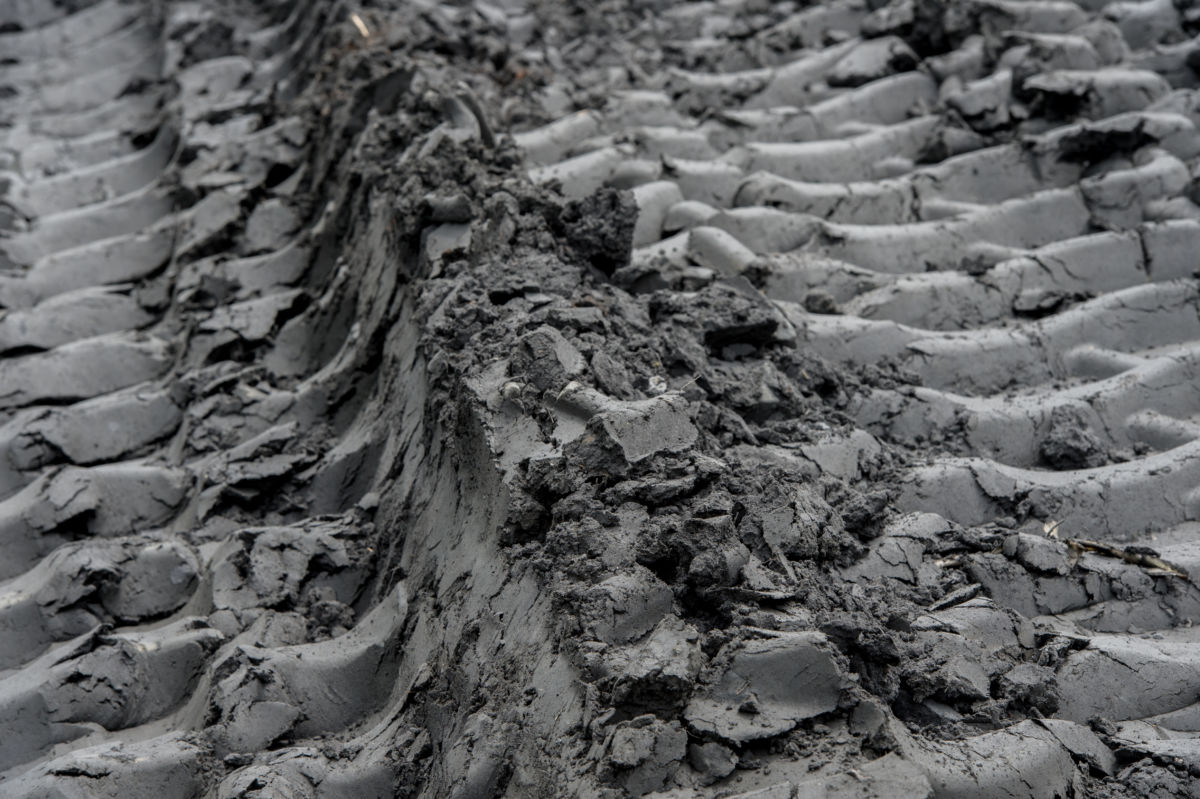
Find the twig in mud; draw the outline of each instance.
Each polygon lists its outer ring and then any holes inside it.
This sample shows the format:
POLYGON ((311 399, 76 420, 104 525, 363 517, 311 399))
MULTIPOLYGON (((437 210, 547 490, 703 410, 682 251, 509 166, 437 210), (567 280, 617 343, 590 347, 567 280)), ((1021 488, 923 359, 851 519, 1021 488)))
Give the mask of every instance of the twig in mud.
POLYGON ((473 92, 465 83, 459 82, 455 87, 457 91, 455 96, 470 112, 475 118, 478 124, 481 138, 486 147, 492 148, 496 147, 496 138, 487 120, 481 105, 473 92))
POLYGON ((371 35, 370 30, 358 13, 351 12, 350 19, 364 39, 370 39, 371 35))
POLYGON ((983 590, 983 585, 975 583, 956 590, 952 591, 937 601, 931 604, 928 608, 930 612, 935 612, 949 608, 968 601, 980 595, 983 590))
POLYGON ((1143 552, 1121 548, 1095 541, 1082 539, 1067 539, 1068 546, 1078 552, 1086 552, 1119 559, 1142 568, 1152 575, 1175 577, 1190 581, 1189 573, 1183 568, 1164 560, 1152 552, 1143 552))

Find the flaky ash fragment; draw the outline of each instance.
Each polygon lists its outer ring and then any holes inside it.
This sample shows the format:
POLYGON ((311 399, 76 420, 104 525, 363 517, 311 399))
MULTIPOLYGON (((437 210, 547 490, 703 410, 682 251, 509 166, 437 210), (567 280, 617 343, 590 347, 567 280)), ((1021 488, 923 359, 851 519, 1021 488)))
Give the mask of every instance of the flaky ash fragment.
POLYGON ((695 443, 698 432, 688 417, 686 400, 679 396, 666 396, 659 398, 630 402, 598 414, 589 421, 590 432, 600 447, 617 448, 625 461, 632 465, 662 453, 676 453, 687 449, 695 443))
POLYGON ((824 636, 817 633, 784 633, 764 640, 750 640, 730 654, 716 681, 688 704, 683 715, 694 730, 738 745, 788 732, 802 721, 831 712, 838 707, 844 676, 824 636))

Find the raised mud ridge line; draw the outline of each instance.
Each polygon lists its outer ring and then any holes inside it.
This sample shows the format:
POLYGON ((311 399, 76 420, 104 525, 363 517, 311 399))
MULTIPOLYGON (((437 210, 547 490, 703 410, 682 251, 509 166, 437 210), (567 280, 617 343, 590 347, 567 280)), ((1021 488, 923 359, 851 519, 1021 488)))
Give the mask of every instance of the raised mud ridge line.
POLYGON ((1200 766, 1200 590, 1200 417, 1197 163, 1197 12, 1184 3, 893 0, 442 4, 427 2, 15 2, 0 8, 0 760, 0 797, 206 797, 1164 797, 1191 796, 1200 766))

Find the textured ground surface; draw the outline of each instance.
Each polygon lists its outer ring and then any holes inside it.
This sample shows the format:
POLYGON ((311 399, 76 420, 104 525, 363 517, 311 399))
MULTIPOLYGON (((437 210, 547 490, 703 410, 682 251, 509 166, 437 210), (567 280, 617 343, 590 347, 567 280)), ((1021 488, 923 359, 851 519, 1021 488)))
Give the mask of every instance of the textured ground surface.
POLYGON ((495 0, 470 3, 205 0, 9 0, 0 11, 0 797, 177 799, 410 797, 1199 797, 1200 790, 1200 528, 1200 134, 1200 10, 1185 2, 841 0, 826 3, 495 0))

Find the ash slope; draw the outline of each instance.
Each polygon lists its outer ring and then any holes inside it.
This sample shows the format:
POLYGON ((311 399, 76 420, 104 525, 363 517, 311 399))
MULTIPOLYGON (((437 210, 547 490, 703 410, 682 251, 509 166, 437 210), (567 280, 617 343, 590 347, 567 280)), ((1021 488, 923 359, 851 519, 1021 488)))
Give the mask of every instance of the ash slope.
POLYGON ((3 23, 6 177, 0 326, 5 565, 0 712, 17 735, 0 744, 5 796, 175 796, 1187 796, 1196 755, 1193 529, 1196 286, 1189 265, 1199 215, 1190 195, 1196 155, 1190 11, 1167 3, 828 3, 390 5, 178 3, 161 10, 108 0, 76 9, 16 4, 3 23))

